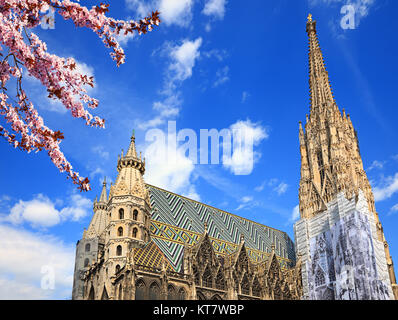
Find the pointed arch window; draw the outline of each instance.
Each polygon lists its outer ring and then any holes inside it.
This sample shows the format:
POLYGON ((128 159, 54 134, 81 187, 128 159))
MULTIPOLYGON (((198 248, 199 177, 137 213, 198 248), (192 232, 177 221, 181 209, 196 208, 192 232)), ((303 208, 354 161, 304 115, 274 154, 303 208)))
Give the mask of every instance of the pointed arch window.
POLYGON ((178 299, 181 300, 185 300, 186 298, 186 290, 185 292, 184 288, 180 288, 179 292, 178 293, 178 299))
POLYGON ((122 208, 120 209, 119 210, 119 219, 124 219, 124 209, 122 208))
POLYGON ((85 252, 90 252, 90 248, 91 250, 90 245, 88 242, 85 246, 85 252))
POLYGON ((193 270, 194 280, 196 285, 200 285, 200 280, 199 273, 196 267, 197 266, 193 266, 193 270))
POLYGON ((211 288, 212 286, 212 275, 210 270, 209 267, 206 267, 206 269, 204 273, 203 272, 202 285, 205 287, 211 288))
POLYGON ((117 256, 121 256, 122 254, 122 246, 120 245, 118 245, 116 250, 116 254, 117 256))
POLYGON ((120 270, 120 265, 116 265, 115 272, 116 273, 118 273, 120 270))
POLYGON ((137 238, 138 230, 137 228, 133 228, 132 232, 132 236, 135 238, 137 238))
POLYGON ((260 297, 261 295, 261 286, 259 281, 257 277, 256 276, 253 282, 252 293, 253 296, 260 297))
POLYGON ((241 290, 242 294, 249 295, 250 289, 249 281, 247 275, 248 274, 245 274, 242 280, 241 286, 241 290))
POLYGON ((168 287, 168 294, 167 299, 170 300, 176 300, 175 290, 174 286, 170 285, 168 287))
POLYGON ((133 212, 133 220, 137 221, 138 219, 138 210, 135 209, 133 212))
POLYGON ((120 227, 118 229, 118 234, 119 238, 121 236, 123 236, 123 229, 124 228, 120 227))
POLYGON ((146 291, 146 287, 145 283, 141 280, 139 280, 136 282, 135 299, 138 300, 143 300, 147 297, 145 297, 146 291))
POLYGON ((160 298, 160 290, 159 285, 155 282, 154 282, 150 285, 149 292, 149 300, 159 300, 160 298))
POLYGON ((225 284, 225 280, 222 272, 220 268, 220 270, 219 270, 216 278, 216 282, 215 284, 217 289, 221 290, 225 290, 226 285, 225 284))
POLYGON ((88 267, 89 265, 89 260, 87 257, 84 261, 84 267, 88 267))

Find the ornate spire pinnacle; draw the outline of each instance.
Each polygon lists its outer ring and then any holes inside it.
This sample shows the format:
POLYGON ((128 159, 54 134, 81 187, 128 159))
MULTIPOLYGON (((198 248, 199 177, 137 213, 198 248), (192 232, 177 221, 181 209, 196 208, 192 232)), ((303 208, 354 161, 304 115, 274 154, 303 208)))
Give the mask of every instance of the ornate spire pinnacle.
POLYGON ((133 157, 137 158, 137 154, 135 144, 135 132, 133 128, 133 133, 132 133, 130 145, 128 150, 126 154, 126 157, 133 157))
POLYGON ((102 190, 100 197, 99 203, 100 202, 106 203, 107 201, 107 192, 106 188, 107 184, 106 181, 106 177, 104 177, 103 185, 102 190))
POLYGON ((312 117, 318 113, 324 113, 328 108, 332 108, 336 109, 333 95, 329 79, 328 73, 326 69, 321 49, 319 43, 316 30, 316 21, 312 19, 312 15, 310 14, 307 21, 306 29, 309 39, 309 74, 310 96, 311 104, 310 108, 311 112, 310 116, 312 117))

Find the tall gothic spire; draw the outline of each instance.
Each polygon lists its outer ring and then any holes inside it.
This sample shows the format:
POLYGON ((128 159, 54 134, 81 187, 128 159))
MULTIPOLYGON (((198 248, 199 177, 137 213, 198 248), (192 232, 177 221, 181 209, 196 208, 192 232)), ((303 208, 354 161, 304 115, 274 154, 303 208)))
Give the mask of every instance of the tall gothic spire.
POLYGON ((131 140, 129 148, 126 154, 126 157, 133 157, 137 158, 137 154, 135 144, 135 132, 134 129, 131 138, 131 140))
POLYGON ((309 14, 306 29, 309 39, 309 78, 310 92, 311 114, 325 112, 327 107, 331 105, 335 108, 335 103, 329 79, 328 73, 326 69, 321 49, 319 43, 316 31, 316 21, 311 19, 313 15, 309 14))
POLYGON ((301 156, 301 175, 299 196, 300 200, 300 212, 302 217, 311 217, 326 209, 326 205, 341 191, 345 192, 348 199, 358 194, 359 190, 363 191, 368 201, 370 211, 377 215, 375 210, 373 194, 363 166, 356 132, 348 115, 340 113, 333 95, 316 31, 316 21, 309 15, 306 28, 309 39, 309 76, 310 98, 310 114, 305 125, 305 131, 300 122, 299 131, 299 136, 301 156))

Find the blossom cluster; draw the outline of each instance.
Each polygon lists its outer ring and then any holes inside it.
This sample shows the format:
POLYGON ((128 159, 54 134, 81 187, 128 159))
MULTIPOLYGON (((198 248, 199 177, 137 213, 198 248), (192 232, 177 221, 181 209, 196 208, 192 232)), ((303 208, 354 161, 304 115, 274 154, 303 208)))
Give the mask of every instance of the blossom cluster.
POLYGON ((9 124, 7 128, 0 124, 0 136, 4 137, 14 147, 28 152, 46 150, 52 161, 61 172, 66 172, 73 182, 78 185, 81 191, 86 191, 90 189, 88 178, 79 177, 60 149, 60 142, 64 137, 61 132, 49 129, 22 88, 22 82, 24 71, 30 76, 38 79, 47 90, 49 98, 58 99, 71 113, 73 117, 84 119, 87 125, 104 128, 106 121, 96 116, 92 116, 86 107, 93 109, 98 106, 99 101, 89 96, 85 87, 94 85, 94 79, 80 72, 77 68, 76 61, 72 58, 63 58, 48 52, 46 44, 31 30, 39 25, 44 12, 52 8, 66 20, 71 20, 78 27, 86 27, 95 32, 103 42, 106 47, 112 49, 111 56, 118 66, 125 62, 125 55, 117 40, 117 36, 122 34, 127 35, 133 33, 144 34, 160 24, 158 11, 139 21, 130 21, 116 20, 107 16, 108 5, 102 3, 89 9, 75 1, 65 0, 0 0, 0 113, 9 124), (12 78, 16 81, 16 99, 11 98, 7 92, 7 86, 12 78))

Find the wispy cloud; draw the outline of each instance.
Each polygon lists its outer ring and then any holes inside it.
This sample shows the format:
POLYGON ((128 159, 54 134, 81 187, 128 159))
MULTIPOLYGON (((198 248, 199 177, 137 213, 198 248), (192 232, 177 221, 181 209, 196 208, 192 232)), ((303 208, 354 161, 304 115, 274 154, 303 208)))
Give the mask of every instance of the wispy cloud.
POLYGON ((398 174, 397 172, 394 176, 390 176, 384 179, 381 186, 377 186, 373 188, 373 190, 375 201, 382 201, 389 198, 398 191, 398 174))
POLYGON ((46 228, 54 226, 66 220, 77 221, 88 215, 92 205, 92 201, 76 193, 71 195, 69 199, 70 205, 60 209, 56 209, 57 202, 53 202, 46 196, 40 193, 31 200, 27 201, 20 200, 12 206, 9 214, 4 214, 0 216, 0 221, 8 222, 14 225, 20 225, 24 223, 28 223, 34 228, 46 228))
POLYGON ((70 298, 72 289, 75 249, 73 244, 65 244, 60 240, 53 236, 34 233, 24 230, 20 227, 16 228, 0 224, 0 234, 5 235, 0 242, 0 299, 63 299, 70 298))
POLYGON ((226 66, 225 67, 218 70, 217 69, 216 75, 216 79, 213 85, 213 87, 217 87, 229 81, 229 68, 230 67, 226 66))
POLYGON ((225 14, 225 9, 227 2, 226 0, 207 0, 203 9, 202 13, 208 16, 215 17, 213 18, 223 19, 225 14))

